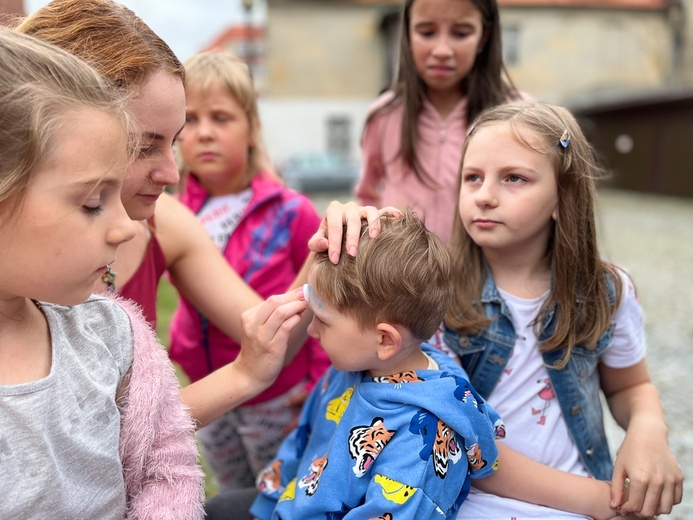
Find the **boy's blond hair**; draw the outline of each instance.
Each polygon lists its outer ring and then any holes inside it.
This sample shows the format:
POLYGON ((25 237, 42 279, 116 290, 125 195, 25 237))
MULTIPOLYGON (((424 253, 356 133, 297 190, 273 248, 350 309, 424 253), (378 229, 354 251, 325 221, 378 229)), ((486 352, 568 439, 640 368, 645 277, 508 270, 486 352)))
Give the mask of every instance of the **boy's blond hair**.
POLYGON ((404 326, 417 339, 423 341, 429 339, 436 331, 440 325, 451 298, 450 259, 446 246, 408 209, 403 218, 381 217, 381 234, 376 238, 369 238, 367 222, 362 223, 358 252, 355 258, 346 254, 343 243, 339 264, 335 265, 330 262, 326 252, 316 254, 316 262, 313 272, 313 288, 319 298, 337 310, 354 318, 361 329, 369 329, 382 322, 404 326))

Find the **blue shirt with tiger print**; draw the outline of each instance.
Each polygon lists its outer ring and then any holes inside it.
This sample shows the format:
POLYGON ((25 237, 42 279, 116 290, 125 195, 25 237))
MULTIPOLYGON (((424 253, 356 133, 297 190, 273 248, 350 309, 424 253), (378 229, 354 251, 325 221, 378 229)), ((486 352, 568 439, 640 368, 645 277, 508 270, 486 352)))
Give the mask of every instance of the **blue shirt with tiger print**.
POLYGON ((401 520, 405 519, 452 518, 469 491, 471 478, 482 478, 496 470, 498 453, 494 438, 503 427, 499 416, 472 388, 463 370, 450 358, 424 343, 422 350, 439 365, 437 370, 421 370, 377 378, 366 377, 360 372, 343 372, 330 368, 314 388, 303 408, 298 427, 286 438, 273 462, 257 476, 259 494, 250 512, 260 519, 336 520, 345 518, 401 520))

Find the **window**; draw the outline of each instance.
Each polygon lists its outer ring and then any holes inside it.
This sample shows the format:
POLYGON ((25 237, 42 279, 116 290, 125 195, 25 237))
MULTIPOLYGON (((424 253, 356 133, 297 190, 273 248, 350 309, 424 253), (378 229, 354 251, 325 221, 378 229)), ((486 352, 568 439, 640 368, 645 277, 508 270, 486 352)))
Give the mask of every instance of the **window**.
POLYGON ((520 61, 520 28, 516 25, 511 25, 502 28, 503 59, 506 66, 510 66, 518 64, 520 61))
POLYGON ((339 116, 329 116, 327 119, 327 151, 343 154, 349 154, 351 146, 350 137, 351 122, 349 117, 341 115, 339 116))

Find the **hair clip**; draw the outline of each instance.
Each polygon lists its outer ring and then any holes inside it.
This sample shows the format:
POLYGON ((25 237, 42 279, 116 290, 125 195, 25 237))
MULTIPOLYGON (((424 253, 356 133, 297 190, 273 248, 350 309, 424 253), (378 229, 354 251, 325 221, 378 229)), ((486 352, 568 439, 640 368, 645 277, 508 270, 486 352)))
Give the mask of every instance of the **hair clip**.
POLYGON ((570 143, 571 138, 569 133, 567 129, 565 129, 559 140, 560 143, 563 148, 567 148, 570 143))

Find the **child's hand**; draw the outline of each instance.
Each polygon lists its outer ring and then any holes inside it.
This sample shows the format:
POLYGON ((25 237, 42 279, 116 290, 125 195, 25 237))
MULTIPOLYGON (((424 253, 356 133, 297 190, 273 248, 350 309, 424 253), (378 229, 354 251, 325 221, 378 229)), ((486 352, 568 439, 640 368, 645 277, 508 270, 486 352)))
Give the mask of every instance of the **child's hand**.
MULTIPOLYGON (((610 495, 610 491, 611 487, 610 484, 604 481, 596 481, 601 484, 597 495, 599 497, 598 501, 600 505, 595 512, 591 514, 592 518, 595 520, 603 520, 622 519, 624 518, 632 520, 638 519, 638 515, 622 512, 620 507, 612 508, 605 505, 609 503, 610 495), (604 496, 602 490, 604 489, 601 485, 603 483, 606 487, 606 496, 607 500, 603 500, 602 497, 604 496)), ((626 489, 624 493, 624 501, 628 499, 628 490, 626 489)))
POLYGON ((249 379, 249 384, 255 387, 263 389, 271 385, 274 381, 283 367, 290 332, 301 321, 301 313, 308 309, 303 293, 303 287, 284 294, 271 296, 264 302, 243 312, 241 316, 242 330, 241 350, 236 361, 240 372, 249 379))
POLYGON ((381 215, 386 214, 397 217, 403 216, 401 212, 393 207, 386 207, 379 210, 372 206, 360 206, 353 202, 343 203, 334 201, 329 204, 318 230, 309 241, 309 248, 313 251, 319 252, 328 250, 330 259, 334 264, 338 263, 342 246, 343 225, 347 224, 346 239, 346 250, 351 257, 356 255, 362 220, 366 218, 370 227, 369 233, 372 238, 379 234, 379 225, 378 220, 381 215))
POLYGON ((588 493, 591 498, 591 510, 579 511, 570 511, 576 513, 585 514, 594 520, 610 520, 616 518, 620 518, 620 508, 611 508, 611 486, 609 482, 599 480, 585 477, 588 482, 588 487, 582 491, 588 493))
POLYGON ((683 477, 682 472, 666 442, 657 441, 661 436, 661 432, 649 430, 662 426, 639 423, 636 427, 631 426, 617 455, 612 482, 611 506, 615 507, 621 504, 620 511, 622 515, 632 513, 639 518, 651 518, 657 515, 670 513, 673 506, 681 502, 683 477))

